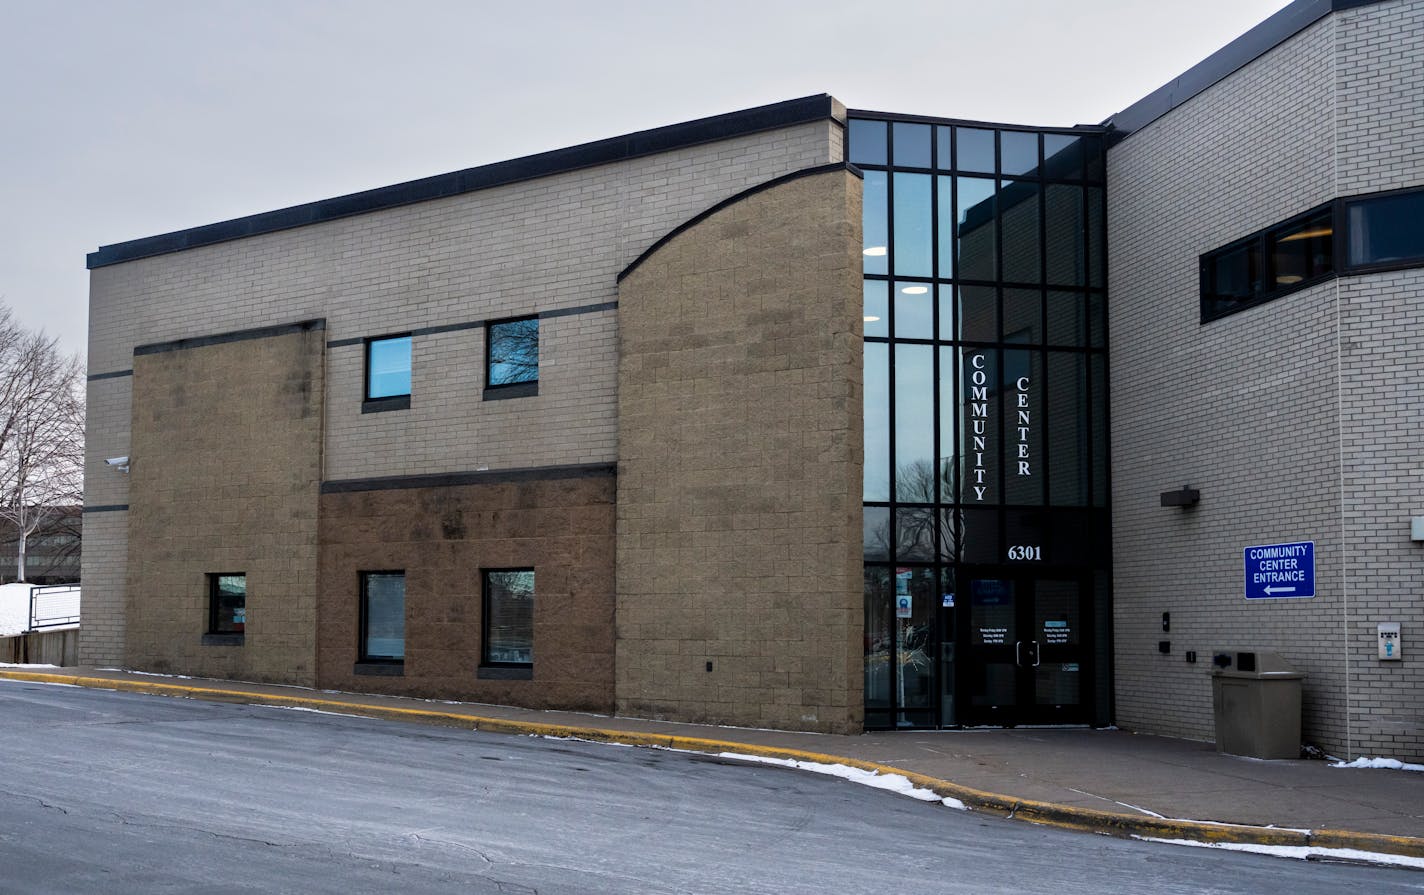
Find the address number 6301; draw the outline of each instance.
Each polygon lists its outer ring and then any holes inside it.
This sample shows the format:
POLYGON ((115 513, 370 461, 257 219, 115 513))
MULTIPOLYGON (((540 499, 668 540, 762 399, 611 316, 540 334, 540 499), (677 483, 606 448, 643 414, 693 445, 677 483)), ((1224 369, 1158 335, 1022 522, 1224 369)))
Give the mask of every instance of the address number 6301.
POLYGON ((1041 547, 1028 545, 1016 545, 1008 547, 1007 556, 1008 560, 1027 561, 1041 561, 1041 547))

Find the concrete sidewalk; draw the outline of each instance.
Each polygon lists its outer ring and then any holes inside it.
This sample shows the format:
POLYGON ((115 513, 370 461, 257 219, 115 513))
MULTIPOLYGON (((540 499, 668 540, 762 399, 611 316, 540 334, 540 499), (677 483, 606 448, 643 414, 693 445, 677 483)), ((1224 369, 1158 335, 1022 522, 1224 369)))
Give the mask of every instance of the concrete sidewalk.
POLYGON ((1323 761, 1264 761, 1217 754, 1212 744, 1114 731, 1075 729, 1014 729, 929 732, 880 732, 843 736, 672 723, 587 714, 344 693, 238 682, 168 677, 86 668, 0 668, 0 677, 56 682, 236 702, 269 702, 514 733, 577 736, 589 739, 846 764, 872 770, 902 772, 914 782, 976 809, 1038 822, 1117 835, 1358 850, 1424 858, 1424 772, 1333 768, 1323 761))

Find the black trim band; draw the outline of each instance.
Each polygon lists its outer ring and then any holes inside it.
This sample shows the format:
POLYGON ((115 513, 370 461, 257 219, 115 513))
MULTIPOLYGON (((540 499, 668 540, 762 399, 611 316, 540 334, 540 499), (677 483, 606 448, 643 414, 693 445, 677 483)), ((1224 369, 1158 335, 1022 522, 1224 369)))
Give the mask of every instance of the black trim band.
POLYGON ((133 375, 133 369, 126 370, 94 374, 87 375, 87 381, 91 382, 115 378, 128 377, 133 375))
MULTIPOLYGON (((470 321, 412 329, 401 333, 406 336, 424 336, 480 328, 486 324, 485 320, 470 321)), ((344 347, 361 344, 367 341, 372 337, 350 337, 327 341, 327 348, 344 347)))
POLYGON ((490 484, 616 476, 616 463, 598 463, 499 470, 446 473, 326 481, 321 484, 320 493, 327 494, 368 491, 448 487, 467 485, 490 484))
POLYGON ((616 279, 619 283, 647 259, 675 237, 721 210, 758 193, 804 177, 837 171, 846 171, 858 177, 864 177, 859 168, 847 162, 837 162, 804 169, 780 176, 748 188, 721 201, 684 222, 666 234, 650 246, 618 274, 616 279))
MULTIPOLYGON (((507 318, 491 318, 413 329, 408 334, 412 336, 422 336, 482 328, 493 320, 502 320, 507 318)), ((617 309, 618 305, 617 301, 607 302, 554 310, 537 312, 536 316, 540 319, 547 319, 592 313, 598 313, 617 309)), ((327 341, 327 348, 344 347, 361 344, 366 341, 366 337, 350 337, 327 341)))
POLYGON ((103 246, 87 256, 86 265, 90 269, 429 200, 438 199, 555 174, 816 121, 834 119, 834 102, 828 94, 821 94, 690 121, 519 158, 160 235, 103 246))
POLYGON ((476 671, 476 678, 482 680, 533 680, 533 666, 498 666, 480 665, 476 671))
MULTIPOLYGON (((1060 133, 1065 135, 1076 136, 1108 133, 1108 127, 1098 124, 1079 124, 1062 127, 1028 125, 915 114, 894 113, 861 109, 847 109, 847 119, 863 119, 893 122, 903 122, 966 127, 1041 133, 1060 133)), ((886 167, 882 165, 873 167, 886 167)))
POLYGON ((89 513, 112 512, 127 512, 130 505, 124 504, 122 505, 103 505, 87 506, 83 507, 83 513, 89 513))
POLYGON ((412 397, 408 394, 375 399, 367 399, 362 402, 361 412, 364 414, 371 413, 404 410, 410 409, 412 397))
POLYGON ((539 392, 539 382, 533 381, 484 387, 482 399, 486 401, 538 396, 539 392))
POLYGON ((310 331, 324 331, 326 327, 325 319, 315 319, 289 324, 276 325, 204 336, 136 346, 133 351, 135 356, 149 355, 205 347, 234 342, 293 334, 310 331))
POLYGON ((404 676, 404 667, 403 662, 358 662, 353 665, 353 675, 380 676, 392 676, 399 677, 404 676))
POLYGON ((538 312, 539 319, 547 319, 591 313, 598 313, 617 309, 619 302, 615 301, 538 312))

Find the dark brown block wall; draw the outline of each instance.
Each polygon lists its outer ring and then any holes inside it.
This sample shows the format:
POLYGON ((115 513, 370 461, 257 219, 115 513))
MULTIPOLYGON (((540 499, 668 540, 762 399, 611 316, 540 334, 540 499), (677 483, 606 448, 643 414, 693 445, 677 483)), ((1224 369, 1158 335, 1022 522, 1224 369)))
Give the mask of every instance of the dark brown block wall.
POLYGON ((321 590, 319 600, 318 675, 321 686, 349 690, 607 712, 613 707, 614 477, 610 470, 561 479, 324 494, 321 499, 321 590), (535 569, 533 677, 527 680, 490 679, 479 672, 482 649, 482 569, 517 567, 535 569), (406 626, 403 677, 356 674, 361 571, 404 570, 406 577, 406 626))

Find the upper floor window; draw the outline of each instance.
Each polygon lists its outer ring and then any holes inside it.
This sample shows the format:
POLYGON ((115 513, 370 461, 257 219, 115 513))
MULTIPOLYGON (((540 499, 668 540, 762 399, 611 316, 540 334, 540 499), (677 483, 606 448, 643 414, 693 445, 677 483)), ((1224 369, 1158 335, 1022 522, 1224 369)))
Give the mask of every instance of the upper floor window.
POLYGON ((1416 188, 1336 200, 1201 256, 1201 319, 1204 323, 1266 302, 1329 277, 1424 266, 1424 189, 1416 188))
POLYGON ((488 323, 487 329, 486 350, 486 388, 503 390, 509 396, 537 394, 537 385, 539 377, 539 320, 536 316, 488 323))
POLYGON ((1259 232, 1237 242, 1201 256, 1201 321, 1205 323, 1269 301, 1314 283, 1334 273, 1334 216, 1332 206, 1326 205, 1259 232))
POLYGON ((365 397, 367 401, 409 396, 411 392, 411 337, 406 335, 391 337, 371 339, 366 342, 366 370, 365 397))
POLYGON ((1347 267, 1376 270, 1424 264, 1424 188, 1345 201, 1348 234, 1347 267))

